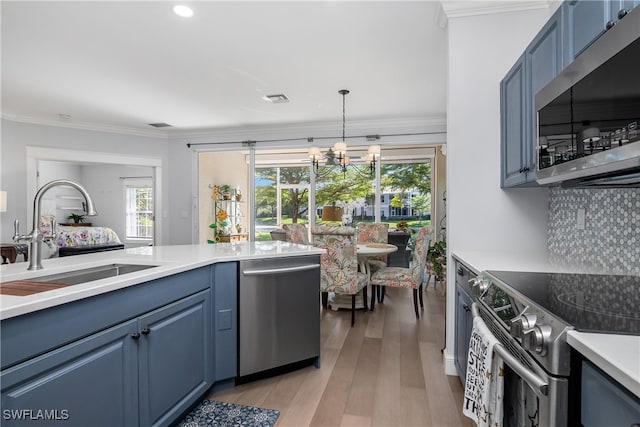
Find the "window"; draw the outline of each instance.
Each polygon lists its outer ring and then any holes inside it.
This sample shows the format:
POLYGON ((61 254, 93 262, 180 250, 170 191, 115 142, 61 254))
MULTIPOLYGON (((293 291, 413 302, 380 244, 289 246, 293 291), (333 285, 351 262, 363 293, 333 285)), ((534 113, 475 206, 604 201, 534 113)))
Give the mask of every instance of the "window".
POLYGON ((149 240, 153 239, 154 210, 153 207, 153 189, 151 180, 125 180, 125 227, 127 239, 142 239, 149 240))

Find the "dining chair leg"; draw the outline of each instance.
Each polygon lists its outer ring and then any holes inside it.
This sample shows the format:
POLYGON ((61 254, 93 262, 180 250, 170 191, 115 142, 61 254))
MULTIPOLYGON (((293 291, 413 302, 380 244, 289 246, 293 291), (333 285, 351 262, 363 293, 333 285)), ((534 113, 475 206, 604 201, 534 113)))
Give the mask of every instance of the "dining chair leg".
POLYGON ((374 309, 376 296, 379 291, 379 286, 371 284, 371 293, 372 291, 371 299, 370 310, 373 311, 374 309))
POLYGON ((356 295, 354 294, 352 294, 352 301, 351 320, 351 327, 353 327, 355 322, 355 303, 356 303, 355 299, 356 295))
POLYGON ((382 303, 384 302, 385 292, 386 294, 386 286, 379 286, 380 292, 380 297, 379 302, 382 303))
POLYGON ((368 303, 367 299, 368 293, 367 287, 366 285, 363 289, 363 306, 365 311, 368 311, 368 303))
POLYGON ((382 291, 383 287, 379 286, 378 288, 377 286, 377 299, 380 304, 382 301, 382 291))
POLYGON ((424 310, 423 299, 423 286, 424 285, 420 284, 418 294, 419 292, 419 297, 420 307, 423 311, 424 310))
POLYGON ((416 318, 419 319, 419 314, 417 302, 418 295, 417 297, 418 290, 419 289, 415 288, 413 290, 413 301, 416 318))
POLYGON ((321 292, 321 295, 322 307, 326 309, 328 306, 328 292, 321 292))

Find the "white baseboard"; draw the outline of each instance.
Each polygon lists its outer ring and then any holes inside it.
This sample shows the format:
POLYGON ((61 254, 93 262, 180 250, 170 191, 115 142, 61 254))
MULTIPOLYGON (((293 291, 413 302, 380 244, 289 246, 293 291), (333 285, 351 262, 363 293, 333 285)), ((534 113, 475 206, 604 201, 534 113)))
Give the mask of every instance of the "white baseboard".
POLYGON ((446 375, 451 376, 458 376, 458 374, 457 370, 455 366, 454 356, 445 349, 444 354, 444 370, 446 375))

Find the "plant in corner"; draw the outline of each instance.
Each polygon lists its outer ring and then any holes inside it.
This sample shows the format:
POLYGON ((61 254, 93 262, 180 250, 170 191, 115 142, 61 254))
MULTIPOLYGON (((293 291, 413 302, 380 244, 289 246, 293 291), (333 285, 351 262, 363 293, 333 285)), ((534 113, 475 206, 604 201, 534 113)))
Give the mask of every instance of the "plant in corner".
POLYGON ((428 271, 433 273, 437 280, 442 280, 446 274, 446 241, 442 240, 436 242, 432 245, 429 246, 427 254, 427 267, 428 271))
POLYGON ((220 187, 220 190, 222 194, 224 200, 230 200, 231 198, 231 186, 226 184, 220 187))
POLYGON ((66 218, 72 220, 75 224, 79 224, 84 222, 85 215, 81 214, 76 214, 72 213, 66 218))

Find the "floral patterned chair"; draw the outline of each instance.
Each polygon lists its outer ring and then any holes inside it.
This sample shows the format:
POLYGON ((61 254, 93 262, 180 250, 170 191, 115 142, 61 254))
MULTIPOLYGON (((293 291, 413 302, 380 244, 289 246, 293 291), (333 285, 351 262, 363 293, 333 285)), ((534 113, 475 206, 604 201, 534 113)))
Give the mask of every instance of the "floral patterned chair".
POLYGON ((282 227, 285 231, 285 240, 294 243, 298 244, 309 245, 308 232, 305 224, 292 223, 294 224, 283 224, 282 227))
MULTIPOLYGON (((389 224, 383 223, 359 223, 357 226, 357 243, 388 243, 388 234, 389 224)), ((372 272, 374 272, 382 268, 387 266, 387 255, 381 255, 369 257, 368 262, 372 272)))
POLYGON ((358 271, 358 265, 355 238, 355 229, 351 227, 325 226, 316 226, 311 229, 313 246, 326 249, 326 254, 321 254, 321 278, 320 289, 322 293, 322 301, 323 307, 327 307, 328 292, 351 295, 352 304, 351 311, 351 327, 355 321, 355 295, 362 290, 365 311, 367 308, 367 292, 368 278, 365 274, 358 271))
MULTIPOLYGON (((389 229, 389 224, 385 223, 359 223, 357 226, 357 242, 361 244, 364 243, 388 243, 389 229)), ((367 260, 370 272, 375 272, 388 265, 388 255, 370 256, 367 260)), ((383 288, 378 288, 377 298, 380 303, 383 299, 383 288)))
POLYGON ((413 300, 416 318, 420 318, 417 303, 418 291, 420 296, 420 305, 423 309, 423 304, 422 287, 424 279, 427 253, 430 241, 431 227, 423 227, 418 232, 414 249, 411 266, 409 268, 397 267, 386 267, 373 274, 371 278, 372 292, 371 304, 372 310, 376 301, 373 297, 377 288, 383 286, 401 287, 413 289, 413 300))

